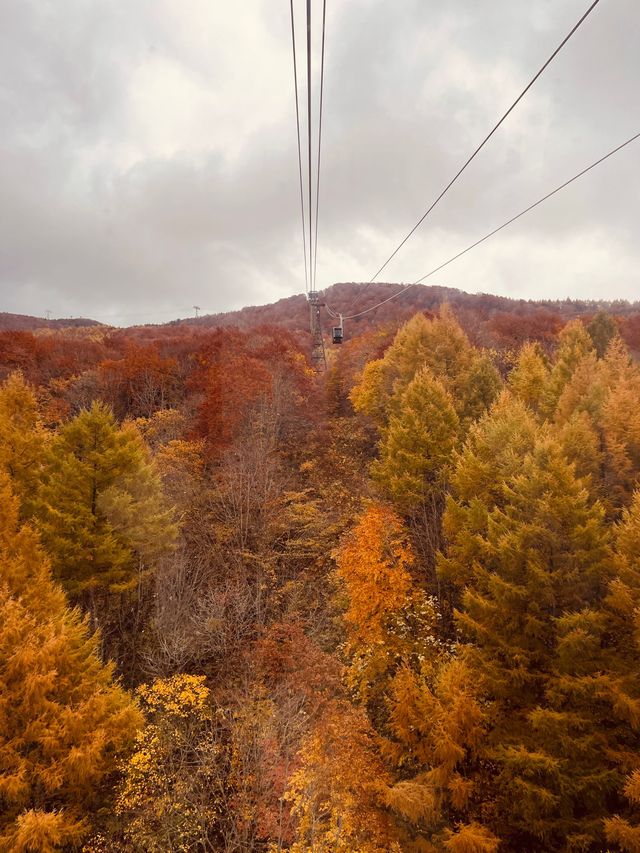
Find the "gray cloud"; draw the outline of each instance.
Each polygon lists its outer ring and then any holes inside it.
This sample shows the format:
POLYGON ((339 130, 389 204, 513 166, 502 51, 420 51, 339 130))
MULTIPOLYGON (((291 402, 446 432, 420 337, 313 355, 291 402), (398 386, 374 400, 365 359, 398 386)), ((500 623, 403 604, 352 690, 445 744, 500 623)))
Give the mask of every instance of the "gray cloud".
MULTIPOLYGON (((304 287, 287 5, 251 0, 238 4, 164 0, 0 0, 0 307, 11 312, 87 315, 119 322, 159 321, 190 312, 194 302, 211 311, 226 310, 299 292, 304 287)), ((369 278, 585 9, 587 0, 518 0, 425 2, 421 0, 335 0, 329 2, 318 284, 369 278)), ((640 128, 638 101, 640 14, 635 0, 609 0, 596 10, 426 223, 382 275, 383 280, 411 281, 488 231, 640 128)), ((432 283, 517 296, 639 298, 640 143, 434 279, 432 283)), ((296 2, 301 34, 304 4, 296 2)))

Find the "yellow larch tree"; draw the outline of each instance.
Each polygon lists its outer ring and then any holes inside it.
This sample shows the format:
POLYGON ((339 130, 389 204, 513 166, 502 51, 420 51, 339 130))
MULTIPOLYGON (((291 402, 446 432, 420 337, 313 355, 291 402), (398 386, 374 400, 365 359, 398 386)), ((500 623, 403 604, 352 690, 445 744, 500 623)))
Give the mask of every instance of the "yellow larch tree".
MULTIPOLYGON (((618 848, 626 853, 640 853, 640 822, 634 824, 619 815, 605 819, 605 833, 607 841, 611 844, 615 844, 618 848)), ((636 810, 636 821, 638 808, 640 804, 640 770, 636 770, 628 776, 625 783, 624 790, 625 795, 636 810)))
POLYGON ((427 367, 451 395, 458 416, 465 425, 481 415, 492 402, 499 390, 502 381, 487 355, 473 347, 448 306, 442 306, 439 316, 431 319, 422 314, 417 314, 399 329, 393 342, 382 358, 367 365, 359 382, 350 393, 355 409, 372 417, 379 427, 384 426, 391 415, 400 413, 403 392, 419 371, 427 367))
POLYGON ((628 504, 640 471, 640 421, 637 416, 640 399, 640 370, 631 360, 626 344, 617 336, 611 340, 603 358, 597 358, 595 351, 588 351, 576 365, 560 396, 555 412, 554 422, 567 457, 575 463, 578 474, 590 474, 593 494, 603 501, 609 517, 617 517, 622 507, 628 504))
POLYGON ((56 575, 70 594, 77 597, 95 590, 117 592, 135 588, 144 574, 152 570, 157 559, 171 548, 177 533, 172 512, 164 500, 160 479, 141 436, 133 425, 118 426, 111 412, 106 406, 96 403, 63 426, 49 446, 42 483, 35 506, 35 516, 56 575))
POLYGON ((415 559, 405 527, 395 512, 383 504, 373 504, 368 507, 336 553, 337 575, 345 594, 346 606, 344 617, 347 638, 346 650, 350 663, 348 678, 362 700, 379 712, 381 699, 389 680, 402 662, 430 654, 434 641, 433 627, 436 619, 435 603, 414 582, 411 572, 415 559))
POLYGON ((585 356, 594 351, 593 343, 589 334, 580 320, 572 320, 561 331, 558 337, 558 350, 551 371, 548 384, 545 390, 543 405, 543 410, 547 417, 553 418, 560 398, 565 388, 585 356))
POLYGON ((20 499, 22 516, 29 516, 32 502, 38 487, 43 461, 46 434, 41 423, 34 391, 25 381, 21 373, 17 372, 10 375, 0 386, 0 469, 4 469, 11 478, 13 491, 20 499))
POLYGON ((602 836, 602 821, 609 797, 615 792, 617 781, 612 742, 600 725, 602 710, 599 676, 607 659, 603 652, 605 622, 598 609, 612 573, 612 555, 602 507, 592 501, 585 483, 578 479, 556 440, 543 432, 517 474, 507 482, 505 506, 493 508, 456 618, 461 635, 468 641, 462 657, 476 673, 482 692, 491 702, 491 729, 482 747, 482 755, 495 766, 487 794, 495 796, 495 816, 488 825, 514 849, 569 850, 599 844, 602 836))
POLYGON ((640 369, 635 367, 625 372, 612 387, 603 408, 602 417, 602 429, 604 436, 606 462, 605 487, 612 503, 618 507, 627 505, 640 477, 640 369))
POLYGON ((636 491, 630 504, 624 511, 614 530, 615 556, 615 577, 611 580, 602 611, 606 619, 607 653, 607 667, 600 677, 600 697, 607 700, 607 712, 602 723, 610 731, 617 728, 617 740, 615 752, 621 775, 627 774, 615 816, 605 820, 605 830, 608 841, 619 844, 620 849, 634 853, 640 850, 640 815, 638 809, 640 802, 640 669, 639 663, 640 641, 640 491, 636 491))
POLYGON ((442 494, 445 470, 459 437, 459 420, 449 394, 428 368, 421 368, 401 395, 397 414, 393 414, 384 430, 380 444, 380 459, 373 463, 371 471, 373 479, 380 484, 402 513, 411 515, 419 511, 427 513, 442 494))
POLYGON ((438 556, 437 567, 439 576, 453 586, 455 601, 472 578, 474 561, 484 552, 489 513, 496 507, 503 507, 507 500, 506 481, 520 470, 524 459, 534 446, 539 428, 537 421, 530 409, 510 392, 504 390, 489 411, 472 427, 462 448, 455 454, 450 475, 450 490, 443 519, 443 527, 446 546, 438 556))
POLYGON ((385 390, 385 365, 383 359, 377 359, 368 362, 364 368, 358 382, 350 392, 350 398, 355 410, 371 418, 379 428, 384 427, 387 419, 388 394, 385 390))
POLYGON ((292 853, 400 853, 391 819, 385 803, 385 797, 391 778, 380 756, 378 739, 364 712, 336 701, 329 706, 303 742, 299 757, 300 767, 293 775, 286 795, 297 823, 296 841, 291 849, 292 853))
MULTIPOLYGON (((477 676, 458 656, 446 652, 431 661, 423 661, 418 671, 405 665, 396 673, 389 690, 389 715, 384 753, 396 768, 397 780, 387 793, 387 803, 398 818, 403 851, 463 849, 449 846, 456 836, 460 846, 464 837, 469 838, 474 826, 473 812, 481 800, 484 787, 477 774, 479 746, 486 732, 487 720, 477 689, 477 676), (455 823, 458 827, 456 834, 447 830, 455 823)), ((486 843, 495 845, 498 839, 482 826, 476 833, 486 843)), ((477 851, 493 850, 491 846, 480 846, 477 851)))
POLYGON ((10 853, 44 853, 71 848, 80 842, 109 800, 109 783, 117 768, 119 759, 132 747, 135 733, 141 722, 140 712, 130 696, 114 682, 112 665, 100 662, 98 635, 92 635, 76 610, 70 610, 63 592, 52 580, 49 563, 32 528, 19 524, 17 499, 13 496, 5 475, 0 480, 0 768, 0 850, 10 853))

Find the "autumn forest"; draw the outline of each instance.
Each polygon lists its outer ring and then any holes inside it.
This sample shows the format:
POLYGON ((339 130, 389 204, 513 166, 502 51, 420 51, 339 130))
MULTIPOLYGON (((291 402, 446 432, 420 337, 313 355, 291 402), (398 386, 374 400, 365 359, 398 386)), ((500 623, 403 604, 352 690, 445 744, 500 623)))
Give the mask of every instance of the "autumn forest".
POLYGON ((303 302, 278 323, 278 314, 124 329, 88 324, 4 328, 0 339, 0 852, 155 853, 221 851, 228 853, 500 853, 640 851, 640 314, 616 306, 526 305, 514 310, 424 288, 435 304, 411 304, 348 329, 342 347, 327 346, 327 370, 312 365, 303 302))

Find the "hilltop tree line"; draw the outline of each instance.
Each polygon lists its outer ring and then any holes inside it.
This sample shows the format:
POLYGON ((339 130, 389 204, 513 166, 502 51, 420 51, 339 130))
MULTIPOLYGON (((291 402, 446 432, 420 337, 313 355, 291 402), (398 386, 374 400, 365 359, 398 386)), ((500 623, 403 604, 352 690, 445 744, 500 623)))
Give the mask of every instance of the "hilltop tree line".
POLYGON ((621 334, 621 323, 604 314, 528 331, 514 325, 484 347, 466 332, 452 308, 369 329, 332 354, 326 374, 315 374, 296 338, 274 327, 177 332, 151 339, 93 328, 52 333, 0 333, 0 801, 0 852, 290 851, 294 853, 485 853, 527 851, 640 851, 640 369, 621 334))

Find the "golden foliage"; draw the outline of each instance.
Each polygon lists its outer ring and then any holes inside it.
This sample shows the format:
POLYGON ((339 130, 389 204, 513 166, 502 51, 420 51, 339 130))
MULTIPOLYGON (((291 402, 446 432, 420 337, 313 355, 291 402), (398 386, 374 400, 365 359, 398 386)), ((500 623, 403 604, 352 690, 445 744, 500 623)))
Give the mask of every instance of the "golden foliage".
POLYGON ((19 371, 10 375, 0 386, 0 468, 8 473, 12 481, 13 492, 21 499, 23 513, 27 514, 39 484, 46 438, 39 416, 34 390, 28 385, 19 371))
POLYGON ((172 513, 166 504, 157 472, 139 433, 131 423, 119 428, 109 408, 95 404, 65 425, 50 443, 43 479, 35 509, 39 527, 56 575, 73 596, 95 588, 118 592, 135 587, 143 574, 152 570, 158 558, 171 549, 177 532, 172 513))
POLYGON ((401 511, 410 513, 425 503, 429 496, 442 488, 445 469, 450 460, 459 435, 459 420, 449 394, 428 368, 422 368, 416 374, 401 395, 398 413, 391 416, 388 426, 383 431, 380 447, 380 459, 373 463, 371 470, 372 476, 390 496, 401 511))
POLYGON ((387 617, 403 608, 412 583, 409 570, 415 559, 400 518, 388 507, 382 504, 371 504, 337 552, 338 576, 344 584, 349 599, 345 619, 349 627, 349 642, 352 649, 379 644, 385 639, 387 617))
POLYGON ((216 734, 221 721, 216 711, 212 708, 204 676, 178 675, 139 687, 138 692, 149 718, 147 724, 138 734, 134 753, 122 767, 124 778, 116 803, 116 811, 124 820, 124 836, 132 849, 141 853, 160 853, 166 851, 191 851, 200 844, 211 844, 215 837, 222 810, 222 797, 227 759, 225 746, 216 734))
POLYGON ((393 810, 411 823, 416 824, 431 820, 437 814, 437 798, 432 786, 415 780, 404 780, 396 783, 385 792, 385 803, 393 810))
POLYGON ((438 651, 435 636, 436 608, 433 600, 414 584, 411 571, 415 558, 401 519, 387 505, 374 503, 368 507, 336 553, 338 578, 346 594, 347 603, 344 617, 347 633, 346 650, 351 662, 348 674, 349 683, 358 690, 360 697, 367 702, 385 691, 387 681, 402 662, 410 659, 416 661, 430 658, 438 651))
POLYGON ((500 840, 488 829, 476 823, 461 825, 454 831, 448 829, 443 847, 449 853, 497 853, 500 846, 500 840))
MULTIPOLYGON (((640 853, 640 825, 632 825, 630 821, 623 819, 619 815, 605 820, 605 833, 608 841, 617 845, 627 853, 640 853)), ((627 778, 624 788, 624 792, 628 799, 637 807, 640 803, 640 770, 636 770, 627 778)))
POLYGON ((352 707, 335 704, 328 709, 302 744, 300 755, 301 768, 293 774, 287 796, 298 822, 297 839, 291 850, 295 853, 386 853, 397 849, 390 820, 385 808, 386 789, 391 781, 379 755, 375 735, 365 715, 352 707))
POLYGON ((0 557, 2 561, 2 580, 0 584, 0 765, 3 771, 0 780, 0 850, 40 851, 61 849, 77 841, 87 831, 91 813, 102 792, 103 783, 115 771, 118 757, 131 747, 134 734, 141 721, 137 707, 122 689, 113 683, 113 666, 100 663, 98 636, 91 636, 77 611, 69 609, 64 594, 51 579, 48 562, 32 529, 19 526, 17 505, 5 476, 0 482, 0 557))

